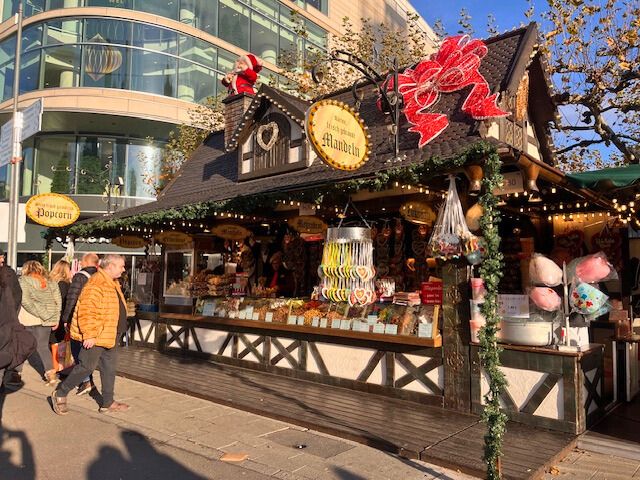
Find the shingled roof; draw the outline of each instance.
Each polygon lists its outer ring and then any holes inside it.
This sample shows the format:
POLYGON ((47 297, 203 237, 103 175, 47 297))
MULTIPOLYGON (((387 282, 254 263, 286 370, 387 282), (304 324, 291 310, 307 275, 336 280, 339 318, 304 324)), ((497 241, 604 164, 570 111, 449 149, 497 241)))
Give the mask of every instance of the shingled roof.
MULTIPOLYGON (((277 191, 299 190, 308 187, 355 178, 370 176, 380 171, 422 162, 431 157, 447 158, 459 155, 482 139, 479 130, 480 122, 475 121, 460 110, 468 90, 442 96, 437 106, 438 111, 449 114, 449 126, 441 135, 421 149, 417 149, 418 135, 409 131, 406 122, 400 126, 400 148, 403 161, 390 163, 394 153, 389 131, 390 119, 376 108, 377 95, 373 86, 368 86, 359 113, 370 130, 372 151, 369 161, 355 173, 333 169, 327 166, 318 158, 307 169, 251 180, 239 181, 237 151, 225 152, 223 132, 213 133, 194 153, 181 169, 177 177, 163 192, 156 202, 117 212, 113 218, 126 217, 157 210, 173 208, 204 201, 219 201, 237 197, 277 191)), ((535 23, 486 40, 488 53, 481 63, 480 69, 493 91, 513 93, 530 61, 537 35, 535 23)), ((264 102, 266 98, 288 105, 297 117, 310 104, 268 87, 263 87, 257 94, 264 93, 254 102, 264 102)), ((355 103, 350 89, 329 97, 350 104, 355 103)))

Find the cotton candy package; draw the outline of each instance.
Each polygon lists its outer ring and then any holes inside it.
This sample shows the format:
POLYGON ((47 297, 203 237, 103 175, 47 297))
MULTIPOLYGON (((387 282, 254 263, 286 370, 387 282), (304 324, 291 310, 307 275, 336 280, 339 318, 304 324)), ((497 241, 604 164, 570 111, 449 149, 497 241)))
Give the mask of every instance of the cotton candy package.
POLYGON ((552 287, 558 286, 562 283, 563 275, 561 268, 554 262, 545 256, 540 254, 534 254, 530 262, 529 269, 529 273, 530 279, 533 285, 552 287))

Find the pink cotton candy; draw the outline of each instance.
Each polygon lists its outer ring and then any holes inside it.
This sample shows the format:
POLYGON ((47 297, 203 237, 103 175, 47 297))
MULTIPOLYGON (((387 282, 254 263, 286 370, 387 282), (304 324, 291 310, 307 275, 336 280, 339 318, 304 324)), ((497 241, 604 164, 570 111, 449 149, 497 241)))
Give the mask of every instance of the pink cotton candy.
POLYGON ((600 282, 609 276, 611 272, 611 268, 607 261, 603 256, 597 255, 591 255, 582 260, 576 267, 576 275, 582 282, 591 283, 600 282))
POLYGON ((537 307, 546 311, 554 311, 558 310, 561 304, 561 298, 553 289, 546 287, 534 287, 530 293, 530 298, 537 307))

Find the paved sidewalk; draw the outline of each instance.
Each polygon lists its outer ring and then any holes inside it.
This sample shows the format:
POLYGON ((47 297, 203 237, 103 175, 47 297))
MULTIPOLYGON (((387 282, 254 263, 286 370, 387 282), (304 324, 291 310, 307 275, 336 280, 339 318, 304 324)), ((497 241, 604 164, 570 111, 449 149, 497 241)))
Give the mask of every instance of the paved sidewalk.
POLYGON ((13 480, 121 479, 126 480, 150 479, 193 480, 200 479, 233 480, 237 479, 256 480, 276 478, 286 480, 327 479, 352 480, 415 479, 470 480, 474 477, 417 461, 410 461, 358 444, 231 408, 118 377, 116 384, 116 398, 132 405, 130 412, 119 414, 99 414, 95 398, 69 396, 71 413, 65 417, 55 416, 45 399, 52 390, 41 383, 28 365, 24 370, 25 388, 7 395, 4 404, 0 403, 1 427, 0 462, 1 477, 13 480), (246 460, 234 463, 223 461, 224 454, 248 455, 246 460))

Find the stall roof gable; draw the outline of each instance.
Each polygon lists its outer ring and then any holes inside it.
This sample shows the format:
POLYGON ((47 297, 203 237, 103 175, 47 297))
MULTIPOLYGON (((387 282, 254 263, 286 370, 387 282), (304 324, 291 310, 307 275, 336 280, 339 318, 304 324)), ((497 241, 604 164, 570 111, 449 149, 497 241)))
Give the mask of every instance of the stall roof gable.
MULTIPOLYGON (((461 154, 480 141, 488 141, 500 146, 507 145, 495 139, 484 139, 480 132, 480 123, 459 110, 469 91, 465 90, 441 96, 436 111, 447 114, 450 124, 445 131, 422 149, 417 149, 418 135, 408 131, 409 126, 402 116, 400 143, 402 160, 392 161, 394 154, 389 132, 390 120, 388 116, 379 111, 376 104, 377 94, 374 85, 364 86, 365 96, 359 108, 359 113, 370 130, 372 151, 369 161, 356 172, 336 170, 327 166, 317 157, 310 166, 302 170, 238 182, 237 152, 226 152, 222 132, 212 134, 194 153, 181 170, 179 176, 165 190, 157 202, 118 212, 115 217, 129 216, 150 211, 179 207, 197 202, 226 200, 239 196, 298 190, 357 178, 370 177, 381 171, 421 163, 430 158, 451 158, 461 154)), ((501 91, 519 83, 519 77, 525 73, 518 65, 520 56, 525 56, 530 63, 534 50, 532 39, 537 35, 534 26, 529 25, 486 40, 488 52, 481 65, 480 69, 493 91, 501 91)), ((304 121, 305 110, 310 103, 292 96, 268 86, 262 86, 258 94, 267 92, 264 97, 255 98, 253 102, 263 102, 267 94, 272 99, 277 99, 298 120, 304 121)), ((349 88, 328 97, 353 105, 355 101, 349 88)))
POLYGON ((304 129, 304 123, 306 111, 311 102, 306 101, 264 84, 263 84, 258 91, 246 111, 243 117, 243 121, 234 131, 230 141, 226 146, 226 150, 229 151, 236 149, 241 142, 248 134, 272 104, 304 129))

